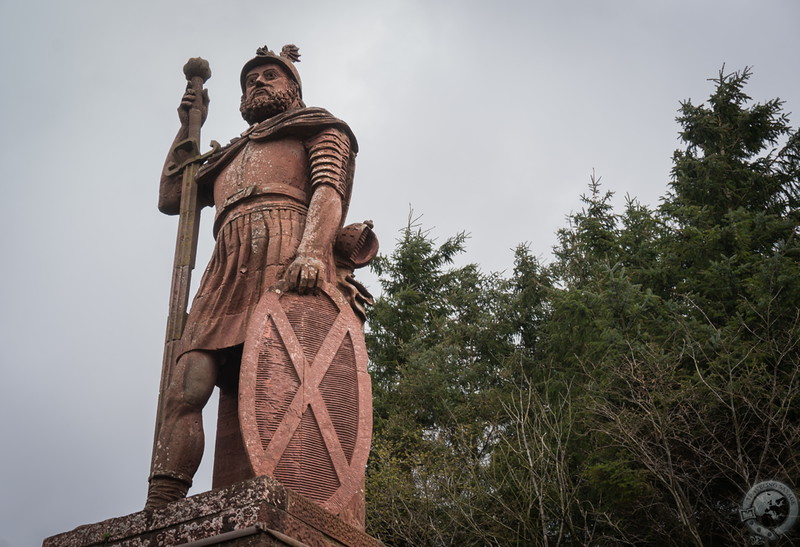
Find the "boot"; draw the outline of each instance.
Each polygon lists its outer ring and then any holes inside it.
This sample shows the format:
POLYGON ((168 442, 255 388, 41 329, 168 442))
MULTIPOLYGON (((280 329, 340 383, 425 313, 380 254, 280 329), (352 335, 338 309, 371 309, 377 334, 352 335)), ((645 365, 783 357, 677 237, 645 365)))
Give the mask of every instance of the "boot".
POLYGON ((146 505, 143 509, 148 510, 163 506, 171 502, 185 498, 192 483, 191 480, 171 474, 160 473, 158 474, 153 474, 149 480, 149 485, 146 505))

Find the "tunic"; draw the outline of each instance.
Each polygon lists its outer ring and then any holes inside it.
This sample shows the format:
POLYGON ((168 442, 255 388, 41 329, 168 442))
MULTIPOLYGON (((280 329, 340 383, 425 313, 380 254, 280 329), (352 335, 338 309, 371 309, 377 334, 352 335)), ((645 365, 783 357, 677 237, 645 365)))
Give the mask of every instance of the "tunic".
MULTIPOLYGON (((308 207, 314 188, 320 184, 330 184, 342 195, 344 218, 352 187, 356 141, 346 124, 319 108, 308 108, 285 113, 253 126, 210 159, 197 175, 201 200, 205 205, 215 204, 216 212, 214 230, 216 245, 191 307, 181 342, 181 353, 193 350, 218 350, 244 344, 250 315, 264 292, 277 283, 294 258, 303 235, 308 207)), ((332 255, 326 259, 329 276, 336 272, 332 255)))

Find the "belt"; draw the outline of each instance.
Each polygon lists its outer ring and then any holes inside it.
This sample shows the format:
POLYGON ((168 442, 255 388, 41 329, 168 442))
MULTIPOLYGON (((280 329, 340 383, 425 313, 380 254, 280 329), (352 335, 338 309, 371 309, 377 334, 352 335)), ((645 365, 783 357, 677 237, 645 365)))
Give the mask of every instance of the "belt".
POLYGON ((293 210, 301 214, 306 215, 308 211, 308 206, 297 201, 288 196, 279 194, 259 194, 259 195, 243 198, 235 201, 235 207, 227 207, 218 212, 214 222, 213 233, 215 239, 221 227, 243 216, 256 212, 268 210, 293 210))

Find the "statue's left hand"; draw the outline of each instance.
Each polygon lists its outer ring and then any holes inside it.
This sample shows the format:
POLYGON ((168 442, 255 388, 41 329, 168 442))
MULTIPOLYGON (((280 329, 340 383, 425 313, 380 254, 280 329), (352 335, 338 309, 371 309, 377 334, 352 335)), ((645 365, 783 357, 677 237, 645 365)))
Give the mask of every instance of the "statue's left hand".
POLYGON ((300 255, 289 266, 286 271, 284 278, 287 284, 289 290, 295 290, 300 294, 304 294, 317 288, 320 280, 324 278, 326 271, 326 264, 321 260, 312 256, 300 255))

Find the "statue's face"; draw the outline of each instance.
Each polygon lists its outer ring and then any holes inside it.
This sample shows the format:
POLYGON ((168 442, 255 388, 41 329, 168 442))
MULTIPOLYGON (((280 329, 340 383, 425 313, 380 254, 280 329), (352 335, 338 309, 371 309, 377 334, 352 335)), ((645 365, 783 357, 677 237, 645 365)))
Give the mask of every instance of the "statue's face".
POLYGON ((302 107, 302 102, 299 95, 299 86, 286 72, 283 68, 275 64, 264 64, 253 68, 246 75, 240 110, 244 119, 251 124, 258 123, 292 108, 302 107))
POLYGON ((245 78, 245 95, 249 100, 259 95, 266 94, 271 90, 280 93, 288 93, 294 82, 279 65, 273 64, 266 64, 255 67, 248 72, 245 78))

